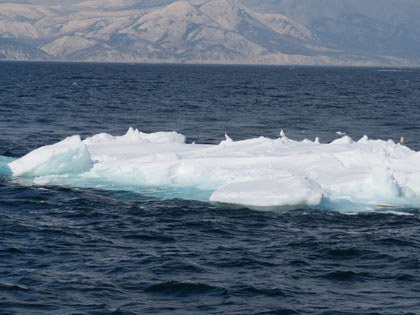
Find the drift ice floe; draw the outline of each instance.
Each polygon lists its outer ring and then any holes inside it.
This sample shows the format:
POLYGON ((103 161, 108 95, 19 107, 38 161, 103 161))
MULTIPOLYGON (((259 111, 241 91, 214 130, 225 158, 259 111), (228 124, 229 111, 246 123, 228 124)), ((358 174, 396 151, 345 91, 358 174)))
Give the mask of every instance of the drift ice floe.
POLYGON ((356 142, 346 135, 328 144, 310 140, 296 141, 287 138, 283 132, 278 140, 262 137, 239 141, 234 141, 228 137, 218 145, 196 144, 186 144, 184 136, 175 132, 159 132, 148 134, 130 128, 124 136, 113 136, 103 133, 83 140, 78 136, 73 136, 55 144, 39 148, 8 164, 13 176, 23 178, 40 185, 52 184, 107 189, 124 189, 141 192, 151 188, 157 191, 177 191, 176 197, 247 206, 253 208, 300 208, 304 207, 346 210, 363 210, 381 207, 420 207, 420 153, 393 141, 370 140, 365 136, 356 142))

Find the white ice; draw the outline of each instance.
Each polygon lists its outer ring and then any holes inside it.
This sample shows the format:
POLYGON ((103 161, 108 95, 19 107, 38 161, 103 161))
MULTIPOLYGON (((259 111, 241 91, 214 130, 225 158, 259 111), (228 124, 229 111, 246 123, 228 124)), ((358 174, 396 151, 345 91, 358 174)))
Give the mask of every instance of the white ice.
POLYGON ((79 173, 91 169, 92 165, 92 161, 84 143, 81 140, 80 136, 73 136, 67 138, 64 140, 53 145, 45 146, 39 148, 31 152, 25 156, 9 164, 9 166, 14 176, 40 176, 54 174, 79 173))
POLYGON ((346 210, 364 210, 388 207, 420 207, 420 153, 393 141, 371 140, 365 136, 356 142, 346 135, 330 143, 309 140, 295 141, 288 138, 283 132, 278 140, 262 137, 234 142, 228 135, 219 145, 187 144, 183 135, 173 132, 143 133, 130 128, 125 135, 117 137, 107 134, 99 134, 81 141, 79 136, 70 137, 58 143, 40 148, 8 164, 13 175, 28 179, 38 184, 53 184, 110 189, 121 187, 140 192, 151 187, 174 189, 181 191, 180 197, 193 198, 191 192, 208 191, 207 201, 248 206, 252 208, 296 208, 307 207, 346 210))

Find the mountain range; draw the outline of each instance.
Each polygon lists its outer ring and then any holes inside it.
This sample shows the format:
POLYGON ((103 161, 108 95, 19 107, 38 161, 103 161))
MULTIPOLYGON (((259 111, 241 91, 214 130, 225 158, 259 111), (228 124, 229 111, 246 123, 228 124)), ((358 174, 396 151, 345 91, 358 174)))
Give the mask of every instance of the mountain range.
POLYGON ((22 60, 87 61, 179 63, 234 64, 330 65, 416 66, 420 64, 420 22, 416 17, 420 16, 420 5, 411 0, 373 0, 369 1, 349 0, 193 0, 186 1, 156 0, 107 0, 69 1, 63 4, 50 0, 33 2, 10 1, 0 4, 0 59, 22 60), (409 6, 409 11, 401 9, 409 6))

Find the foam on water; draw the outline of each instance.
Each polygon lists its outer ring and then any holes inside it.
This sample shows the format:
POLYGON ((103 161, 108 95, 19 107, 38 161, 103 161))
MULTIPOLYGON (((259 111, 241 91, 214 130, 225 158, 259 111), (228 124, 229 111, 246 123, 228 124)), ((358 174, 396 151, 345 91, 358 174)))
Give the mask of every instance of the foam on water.
POLYGON ((219 145, 187 144, 184 136, 175 132, 161 132, 146 134, 130 128, 125 135, 115 137, 108 134, 99 134, 82 141, 79 136, 73 136, 55 144, 39 148, 8 164, 12 175, 42 185, 50 184, 109 189, 122 189, 141 192, 154 191, 160 196, 202 200, 266 209, 279 208, 299 208, 306 207, 345 210, 366 210, 379 208, 420 206, 420 153, 392 141, 372 140, 365 136, 355 143, 348 135, 326 144, 311 140, 295 141, 284 136, 274 139, 262 137, 234 142, 228 135, 219 145))

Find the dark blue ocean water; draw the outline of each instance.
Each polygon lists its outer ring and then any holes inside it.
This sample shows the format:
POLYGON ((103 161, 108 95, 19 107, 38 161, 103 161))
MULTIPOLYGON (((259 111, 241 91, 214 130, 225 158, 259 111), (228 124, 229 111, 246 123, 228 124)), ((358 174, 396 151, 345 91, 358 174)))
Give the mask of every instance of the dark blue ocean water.
MULTIPOLYGON (((377 212, 350 215, 328 210, 256 211, 243 208, 229 208, 202 202, 174 199, 168 200, 122 191, 115 192, 52 186, 33 186, 11 178, 3 169, 0 176, 0 314, 420 314, 420 209, 402 209, 406 215, 377 212)), ((403 135, 411 149, 420 150, 420 69, 411 69, 200 66, 0 62, 0 165, 9 157, 18 157, 40 146, 53 143, 76 133, 86 137, 102 132, 121 135, 131 126, 145 132, 175 130, 187 136, 187 142, 219 143, 226 132, 235 140, 260 136, 277 137, 281 128, 293 139, 320 137, 325 142, 338 138, 336 131, 343 131, 356 140, 365 134, 372 138, 397 140, 403 135)))

